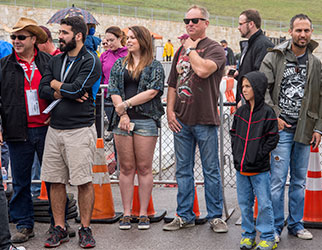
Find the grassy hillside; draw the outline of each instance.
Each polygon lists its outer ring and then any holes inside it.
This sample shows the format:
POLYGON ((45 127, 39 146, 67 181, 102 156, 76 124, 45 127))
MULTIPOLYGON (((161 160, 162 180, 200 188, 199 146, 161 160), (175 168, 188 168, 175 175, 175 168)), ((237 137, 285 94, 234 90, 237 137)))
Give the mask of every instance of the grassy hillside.
POLYGON ((310 16, 315 24, 322 24, 322 17, 321 13, 322 7, 322 0, 243 0, 199 0, 195 1, 189 0, 146 0, 104 0, 100 2, 109 4, 122 5, 150 8, 180 11, 184 12, 189 6, 196 3, 207 7, 211 14, 216 15, 234 17, 238 17, 240 12, 248 8, 254 8, 259 10, 263 19, 281 21, 289 21, 292 16, 299 13, 304 13, 310 16))
POLYGON ((198 0, 196 1, 188 0, 100 0, 0 0, 0 4, 4 4, 29 6, 45 8, 55 8, 60 9, 75 4, 75 6, 89 10, 93 12, 116 15, 133 16, 144 18, 151 18, 159 20, 168 20, 181 21, 184 13, 189 6, 196 3, 207 7, 211 15, 211 23, 216 25, 225 26, 232 26, 237 27, 238 17, 241 11, 250 8, 255 8, 261 13, 262 19, 266 20, 263 24, 263 29, 270 29, 287 31, 290 18, 294 15, 300 13, 304 13, 310 16, 317 31, 322 34, 322 17, 321 13, 322 7, 322 0, 230 0, 198 0))

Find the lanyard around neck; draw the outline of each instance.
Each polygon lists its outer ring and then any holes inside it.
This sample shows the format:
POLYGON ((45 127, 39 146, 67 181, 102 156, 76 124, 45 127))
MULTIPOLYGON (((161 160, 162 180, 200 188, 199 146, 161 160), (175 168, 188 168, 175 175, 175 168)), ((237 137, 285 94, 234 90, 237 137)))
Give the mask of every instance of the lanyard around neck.
POLYGON ((67 57, 69 56, 66 55, 63 62, 61 72, 61 81, 63 84, 69 72, 72 67, 73 63, 74 65, 75 60, 74 60, 70 63, 67 65, 66 71, 65 68, 67 60, 67 57))
POLYGON ((36 66, 34 60, 31 66, 32 66, 32 72, 30 78, 28 76, 25 70, 23 68, 24 74, 24 75, 29 84, 30 88, 31 89, 32 89, 31 85, 32 79, 33 79, 36 66))

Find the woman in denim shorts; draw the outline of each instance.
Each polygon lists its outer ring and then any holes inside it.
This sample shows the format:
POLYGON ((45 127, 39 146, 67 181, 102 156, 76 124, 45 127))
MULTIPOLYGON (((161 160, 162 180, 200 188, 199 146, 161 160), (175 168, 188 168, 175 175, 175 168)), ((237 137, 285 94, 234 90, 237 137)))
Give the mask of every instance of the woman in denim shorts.
POLYGON ((131 229, 131 205, 133 196, 134 184, 134 177, 137 170, 139 183, 140 213, 138 229, 146 229, 150 228, 150 223, 147 214, 147 208, 151 196, 153 185, 152 164, 154 151, 157 139, 161 116, 164 114, 161 98, 164 87, 164 71, 161 63, 153 59, 152 38, 150 33, 144 26, 133 26, 129 28, 127 40, 128 55, 124 58, 118 59, 113 66, 110 75, 108 92, 111 97, 116 110, 112 118, 113 131, 120 165, 120 187, 124 211, 124 215, 120 222, 119 229, 131 229))

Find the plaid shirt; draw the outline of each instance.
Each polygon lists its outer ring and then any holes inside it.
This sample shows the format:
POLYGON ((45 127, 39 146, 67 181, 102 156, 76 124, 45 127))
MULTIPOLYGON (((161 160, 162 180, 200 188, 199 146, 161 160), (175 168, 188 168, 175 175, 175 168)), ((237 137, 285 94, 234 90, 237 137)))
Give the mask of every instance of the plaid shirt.
MULTIPOLYGON (((158 90, 159 92, 153 99, 147 102, 140 105, 135 106, 135 111, 141 114, 151 118, 157 122, 158 128, 162 124, 160 123, 161 117, 164 114, 164 110, 161 101, 161 97, 163 93, 165 76, 163 67, 161 63, 157 60, 153 60, 151 64, 145 67, 141 73, 138 87, 137 94, 145 91, 151 89, 158 90)), ((122 100, 125 101, 124 80, 124 73, 127 63, 123 64, 124 58, 119 58, 115 63, 111 70, 108 88, 108 92, 109 96, 113 95, 117 95, 121 96, 122 100)), ((119 120, 119 118, 115 112, 112 119, 112 127, 116 126, 119 120)))

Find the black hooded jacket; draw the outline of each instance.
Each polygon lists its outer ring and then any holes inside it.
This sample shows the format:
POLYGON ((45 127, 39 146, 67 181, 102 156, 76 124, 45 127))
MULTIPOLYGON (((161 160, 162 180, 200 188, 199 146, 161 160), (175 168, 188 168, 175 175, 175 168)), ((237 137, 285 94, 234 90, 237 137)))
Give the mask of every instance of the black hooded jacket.
POLYGON ((274 110, 264 102, 264 98, 267 87, 267 78, 262 72, 254 71, 245 75, 243 78, 247 78, 251 85, 254 93, 255 104, 252 112, 251 110, 249 101, 244 105, 239 108, 235 114, 233 124, 230 131, 233 157, 236 170, 249 173, 264 172, 270 170, 270 165, 269 154, 276 146, 279 140, 277 119, 274 110))

